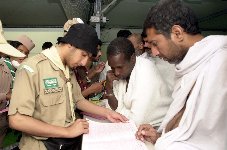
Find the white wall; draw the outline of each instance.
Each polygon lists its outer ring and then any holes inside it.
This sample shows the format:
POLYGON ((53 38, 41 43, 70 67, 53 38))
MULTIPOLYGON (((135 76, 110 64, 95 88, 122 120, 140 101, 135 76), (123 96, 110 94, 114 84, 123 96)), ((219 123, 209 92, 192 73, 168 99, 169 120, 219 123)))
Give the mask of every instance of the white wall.
POLYGON ((47 41, 52 42, 52 43, 54 46, 57 41, 57 39, 58 37, 63 35, 63 29, 61 28, 4 28, 4 34, 6 39, 9 40, 16 40, 17 37, 23 34, 24 34, 31 38, 35 44, 36 45, 34 49, 30 52, 30 56, 38 53, 41 52, 42 44, 47 41))
MULTIPOLYGON (((24 34, 31 38, 36 45, 34 49, 31 51, 29 56, 31 56, 40 52, 41 52, 41 48, 43 43, 47 41, 52 42, 54 45, 57 41, 57 39, 58 37, 63 35, 63 29, 61 28, 4 28, 4 34, 7 40, 16 40, 17 37, 23 34, 24 34)), ((118 31, 122 29, 120 28, 112 28, 110 29, 105 29, 101 30, 101 40, 104 42, 102 47, 103 55, 102 60, 106 60, 106 50, 108 45, 112 40, 116 38, 117 34, 118 31)), ((140 33, 143 31, 140 29, 128 29, 133 33, 140 33)))
MULTIPOLYGON (((4 28, 4 34, 7 40, 16 40, 17 37, 23 34, 27 35, 28 36, 33 40, 36 45, 34 49, 31 52, 30 56, 38 53, 41 52, 41 48, 43 43, 47 41, 52 42, 54 45, 57 41, 57 39, 58 37, 63 35, 63 29, 61 28, 4 28)), ((112 40, 116 38, 117 34, 118 31, 122 29, 123 28, 113 28, 109 29, 102 29, 101 32, 101 40, 104 42, 102 48, 101 48, 103 53, 102 60, 106 60, 106 50, 108 45, 112 40)), ((208 35, 217 34, 221 34, 226 35, 226 32, 203 32, 203 35, 207 36, 208 35)), ((142 31, 142 29, 128 29, 133 33, 141 33, 142 31)))

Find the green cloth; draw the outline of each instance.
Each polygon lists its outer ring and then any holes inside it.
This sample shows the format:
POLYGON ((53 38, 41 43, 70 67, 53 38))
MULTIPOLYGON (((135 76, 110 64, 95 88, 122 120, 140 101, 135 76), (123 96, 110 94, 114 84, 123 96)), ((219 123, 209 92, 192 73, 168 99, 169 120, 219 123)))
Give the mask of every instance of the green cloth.
POLYGON ((5 58, 4 61, 9 69, 13 78, 11 85, 11 90, 13 87, 13 85, 15 77, 15 69, 12 64, 9 58, 5 58))
POLYGON ((16 143, 20 141, 19 140, 21 136, 21 132, 15 130, 9 129, 8 130, 6 136, 4 138, 3 143, 3 147, 7 147, 16 143))

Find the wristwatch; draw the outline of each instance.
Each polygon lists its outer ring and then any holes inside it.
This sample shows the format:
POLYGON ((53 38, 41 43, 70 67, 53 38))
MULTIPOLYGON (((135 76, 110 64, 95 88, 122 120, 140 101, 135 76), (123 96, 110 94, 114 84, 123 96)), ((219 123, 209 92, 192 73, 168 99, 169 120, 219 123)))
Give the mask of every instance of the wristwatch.
POLYGON ((86 80, 89 84, 91 81, 88 77, 89 76, 86 76, 86 80))

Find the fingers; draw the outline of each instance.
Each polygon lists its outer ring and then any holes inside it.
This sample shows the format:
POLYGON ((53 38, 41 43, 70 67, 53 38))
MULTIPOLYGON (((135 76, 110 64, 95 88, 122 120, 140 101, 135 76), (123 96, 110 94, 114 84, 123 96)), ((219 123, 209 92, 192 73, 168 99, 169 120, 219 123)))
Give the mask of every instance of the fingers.
POLYGON ((102 61, 98 64, 104 65, 105 67, 105 62, 102 61))
POLYGON ((119 113, 118 113, 114 111, 110 112, 110 113, 107 118, 109 119, 107 120, 111 120, 110 121, 115 123, 122 122, 124 123, 129 120, 124 116, 119 113))
POLYGON ((139 126, 138 131, 141 133, 142 130, 148 130, 153 127, 149 124, 143 124, 139 126))
POLYGON ((83 128, 88 129, 89 128, 89 124, 87 120, 85 119, 77 119, 75 123, 75 125, 81 124, 83 128))
POLYGON ((150 128, 154 128, 149 124, 143 124, 141 125, 140 125, 137 132, 136 133, 136 137, 139 141, 140 140, 144 142, 146 140, 150 140, 146 137, 147 135, 147 130, 148 132, 150 128))
POLYGON ((141 133, 137 131, 135 136, 137 137, 135 138, 144 142, 145 141, 144 137, 141 133))
POLYGON ((110 116, 111 117, 107 117, 107 119, 111 122, 116 123, 120 121, 118 121, 110 116))
POLYGON ((76 137, 82 134, 90 132, 89 131, 89 124, 87 120, 83 119, 77 119, 72 125, 66 128, 67 136, 69 138, 76 137))
POLYGON ((159 133, 152 127, 152 128, 147 129, 149 130, 142 130, 141 133, 146 141, 150 142, 154 144, 159 137, 160 137, 160 133, 159 133))
POLYGON ((128 121, 128 117, 127 119, 124 115, 119 114, 120 116, 120 118, 119 118, 121 122, 122 122, 126 123, 124 122, 128 121))
POLYGON ((87 122, 87 123, 89 122, 85 119, 78 119, 74 122, 87 122))
POLYGON ((83 132, 84 134, 88 134, 89 133, 89 129, 84 129, 83 132))

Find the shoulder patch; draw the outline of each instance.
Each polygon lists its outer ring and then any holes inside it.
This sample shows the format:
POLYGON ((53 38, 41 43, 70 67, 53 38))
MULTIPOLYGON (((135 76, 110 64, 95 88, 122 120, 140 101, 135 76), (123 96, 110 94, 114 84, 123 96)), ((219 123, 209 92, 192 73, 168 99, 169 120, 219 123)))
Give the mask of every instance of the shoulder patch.
POLYGON ((43 61, 47 60, 47 59, 44 55, 40 54, 38 54, 36 55, 31 57, 27 59, 25 59, 25 62, 24 60, 20 66, 19 66, 18 70, 20 70, 24 68, 25 69, 30 72, 35 72, 37 67, 37 64, 43 61))
POLYGON ((23 65, 19 67, 19 70, 23 69, 23 68, 32 73, 35 71, 30 67, 27 65, 23 65))

